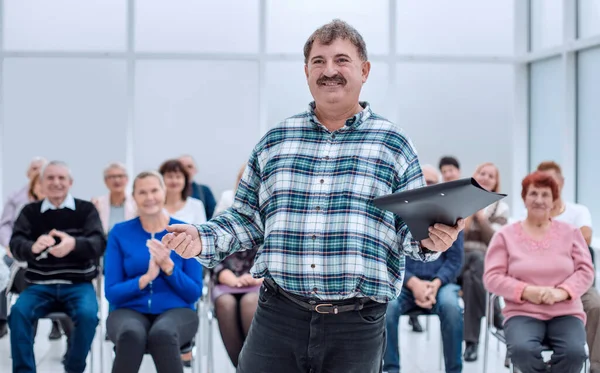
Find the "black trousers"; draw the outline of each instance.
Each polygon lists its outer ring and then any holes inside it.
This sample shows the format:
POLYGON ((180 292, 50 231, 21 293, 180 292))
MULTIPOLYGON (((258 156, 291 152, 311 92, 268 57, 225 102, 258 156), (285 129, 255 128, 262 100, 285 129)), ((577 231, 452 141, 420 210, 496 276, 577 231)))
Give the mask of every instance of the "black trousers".
MULTIPOLYGON (((485 316, 486 306, 486 291, 483 284, 483 277, 485 253, 477 250, 466 250, 463 268, 459 280, 463 292, 464 310, 464 341, 472 343, 479 343, 481 328, 481 319, 485 316)), ((502 316, 499 304, 495 304, 494 310, 494 325, 501 328, 502 326, 502 316)))
POLYGON ((335 314, 321 314, 301 308, 280 294, 276 294, 263 283, 259 296, 258 308, 256 312, 247 338, 239 358, 237 373, 269 373, 273 372, 292 373, 382 373, 382 363, 386 337, 386 328, 385 317, 387 305, 383 304, 366 308, 360 311, 352 311, 335 314))
POLYGON ((116 354, 112 369, 112 373, 131 373, 138 372, 145 352, 150 353, 154 361, 158 373, 183 373, 183 368, 180 353, 180 347, 190 342, 197 332, 199 321, 195 311, 187 308, 175 308, 158 315, 143 314, 129 309, 118 309, 110 312, 107 321, 107 330, 109 338, 115 344, 116 354))
POLYGON ((525 373, 544 373, 548 372, 557 373, 579 373, 586 358, 585 348, 586 334, 583 322, 574 316, 561 316, 546 321, 524 316, 513 316, 505 322, 505 333, 509 355, 514 365, 525 373), (541 353, 543 344, 548 344, 553 351, 549 368, 543 361, 541 353))

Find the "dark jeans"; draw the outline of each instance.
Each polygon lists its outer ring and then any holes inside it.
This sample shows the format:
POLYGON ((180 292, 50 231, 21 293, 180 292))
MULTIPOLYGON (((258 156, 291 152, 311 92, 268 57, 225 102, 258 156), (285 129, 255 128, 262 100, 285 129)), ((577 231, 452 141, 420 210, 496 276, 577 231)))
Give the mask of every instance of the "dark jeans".
POLYGON ((9 315, 9 322, 14 373, 36 373, 36 366, 33 347, 34 339, 34 331, 33 326, 37 320, 52 312, 65 312, 70 317, 74 324, 74 329, 69 340, 69 352, 65 362, 65 370, 69 373, 83 373, 85 369, 87 356, 93 341, 98 321, 97 315, 98 307, 95 291, 92 284, 88 282, 76 284, 31 285, 20 294, 9 315))
POLYGON ((555 373, 576 373, 580 372, 586 357, 585 349, 586 335, 583 322, 574 316, 561 316, 546 321, 524 316, 515 316, 508 319, 505 324, 505 333, 509 355, 514 365, 525 373, 545 373, 549 371, 555 373), (549 345, 553 352, 550 362, 550 371, 543 361, 541 353, 543 344, 549 345))
POLYGON ((199 322, 196 312, 188 308, 175 308, 158 315, 150 315, 127 309, 117 309, 110 312, 107 321, 107 332, 109 337, 114 344, 116 354, 112 369, 112 373, 131 373, 138 372, 145 352, 150 353, 153 359, 158 373, 183 373, 183 368, 180 355, 180 347, 190 342, 194 337, 197 331, 199 322))
POLYGON ((273 290, 263 285, 260 290, 258 306, 247 338, 240 355, 237 373, 261 373, 272 372, 295 373, 380 373, 382 369, 382 361, 385 342, 385 320, 386 304, 381 304, 366 308, 360 311, 350 311, 337 314, 321 314, 303 309, 280 294, 275 294, 273 290))
MULTIPOLYGON (((458 291, 461 289, 457 284, 448 284, 441 287, 438 292, 436 298, 436 303, 431 310, 431 314, 437 314, 440 320, 442 341, 445 360, 446 373, 458 373, 462 372, 463 312, 462 308, 459 303, 458 291)), ((384 371, 391 373, 398 373, 400 369, 399 338, 399 320, 400 316, 411 310, 417 308, 413 294, 409 289, 404 287, 398 299, 389 303, 388 305, 386 321, 387 327, 387 339, 386 350, 384 356, 384 371)))

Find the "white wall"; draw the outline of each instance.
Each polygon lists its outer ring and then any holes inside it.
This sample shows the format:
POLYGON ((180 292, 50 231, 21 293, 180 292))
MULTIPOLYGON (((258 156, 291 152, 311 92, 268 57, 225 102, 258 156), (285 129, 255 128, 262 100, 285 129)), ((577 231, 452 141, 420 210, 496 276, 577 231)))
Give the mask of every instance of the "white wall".
POLYGON ((499 165, 506 186, 510 185, 511 168, 513 3, 505 0, 486 1, 485 7, 479 0, 434 1, 372 0, 366 8, 363 1, 331 0, 289 0, 165 1, 155 0, 136 1, 129 18, 125 0, 95 0, 82 5, 76 0, 4 0, 4 20, 1 82, 5 106, 0 117, 2 128, 2 181, 0 189, 3 197, 24 183, 24 170, 30 157, 38 155, 65 160, 72 165, 76 181, 74 194, 86 198, 104 191, 100 170, 108 161, 127 161, 133 172, 157 166, 164 159, 191 152, 199 162, 199 180, 210 185, 217 196, 225 189, 231 188, 238 169, 264 131, 286 117, 305 109, 311 98, 303 74, 302 46, 314 28, 339 16, 357 27, 364 37, 374 66, 361 98, 370 102, 376 112, 397 122, 413 139, 424 162, 435 163, 442 154, 458 155, 468 177, 479 162, 491 160, 499 165))

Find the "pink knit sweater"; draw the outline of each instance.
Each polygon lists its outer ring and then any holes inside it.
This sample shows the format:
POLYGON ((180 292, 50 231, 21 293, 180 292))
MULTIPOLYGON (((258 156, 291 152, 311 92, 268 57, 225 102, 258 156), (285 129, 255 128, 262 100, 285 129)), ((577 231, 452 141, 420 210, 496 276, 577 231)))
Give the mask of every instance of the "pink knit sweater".
POLYGON ((527 316, 543 320, 547 320, 560 316, 570 315, 578 317, 585 323, 586 317, 580 297, 591 287, 595 275, 588 247, 579 229, 563 222, 553 220, 550 228, 542 240, 535 240, 524 231, 520 222, 507 225, 497 232, 490 243, 485 260, 484 285, 489 292, 503 297, 506 305, 503 311, 506 320, 514 316, 527 316), (568 292, 570 299, 553 305, 537 305, 521 299, 522 292, 527 285, 558 287, 568 292))

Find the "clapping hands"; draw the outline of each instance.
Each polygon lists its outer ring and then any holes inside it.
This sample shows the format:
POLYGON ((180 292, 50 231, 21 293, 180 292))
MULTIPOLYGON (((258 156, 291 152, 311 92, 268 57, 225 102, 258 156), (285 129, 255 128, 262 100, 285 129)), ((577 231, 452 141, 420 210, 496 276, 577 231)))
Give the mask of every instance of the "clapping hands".
POLYGON ((522 299, 534 304, 543 304, 552 305, 569 299, 569 294, 564 289, 548 287, 534 286, 526 286, 521 297, 522 299))

